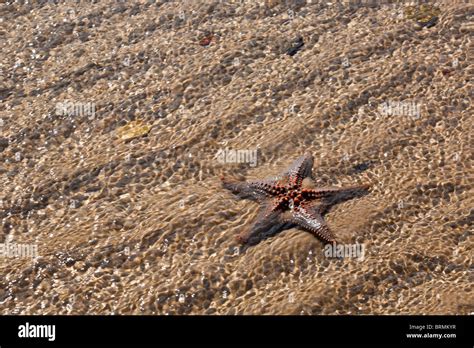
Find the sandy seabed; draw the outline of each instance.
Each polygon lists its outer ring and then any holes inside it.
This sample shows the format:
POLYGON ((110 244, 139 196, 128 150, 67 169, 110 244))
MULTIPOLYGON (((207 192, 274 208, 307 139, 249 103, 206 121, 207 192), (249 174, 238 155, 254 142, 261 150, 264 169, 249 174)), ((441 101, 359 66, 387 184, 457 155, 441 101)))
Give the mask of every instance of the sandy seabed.
POLYGON ((18 4, 0 3, 0 101, 0 242, 36 247, 39 257, 0 257, 0 312, 4 314, 466 314, 474 312, 472 253, 473 192, 472 113, 472 41, 474 5, 438 1, 439 20, 428 29, 406 15, 406 5, 350 5, 308 1, 183 1, 179 2, 143 1, 126 4, 114 1, 18 4), (288 229, 247 249, 241 249, 234 238, 257 217, 257 204, 237 199, 221 187, 220 175, 257 178, 275 175, 306 151, 315 155, 314 178, 321 185, 340 186, 371 183, 371 194, 334 206, 325 219, 341 243, 365 245, 364 260, 326 258, 321 240, 298 228, 288 229), (216 153, 225 150, 257 151, 257 163, 219 162, 216 153), (284 52, 300 36, 305 44, 293 57, 284 52), (147 134, 126 140, 125 125, 147 134), (214 35, 206 47, 198 43, 209 34, 214 35))

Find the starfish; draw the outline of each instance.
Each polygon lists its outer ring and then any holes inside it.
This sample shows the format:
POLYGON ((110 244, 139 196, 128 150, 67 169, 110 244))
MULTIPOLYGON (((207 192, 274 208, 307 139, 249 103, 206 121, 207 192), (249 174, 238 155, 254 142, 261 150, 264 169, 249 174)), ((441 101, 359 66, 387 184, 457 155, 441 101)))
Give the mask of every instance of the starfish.
POLYGON ((254 200, 260 203, 261 207, 255 222, 250 228, 239 234, 237 240, 243 244, 255 244, 265 236, 272 235, 282 229, 299 226, 320 238, 323 242, 335 244, 336 240, 334 236, 323 219, 323 215, 332 205, 351 198, 367 191, 370 185, 362 185, 343 188, 333 187, 324 187, 316 188, 312 176, 313 158, 312 154, 305 154, 299 158, 286 170, 280 176, 269 179, 250 181, 234 181, 221 177, 224 187, 236 194, 241 198, 254 200))

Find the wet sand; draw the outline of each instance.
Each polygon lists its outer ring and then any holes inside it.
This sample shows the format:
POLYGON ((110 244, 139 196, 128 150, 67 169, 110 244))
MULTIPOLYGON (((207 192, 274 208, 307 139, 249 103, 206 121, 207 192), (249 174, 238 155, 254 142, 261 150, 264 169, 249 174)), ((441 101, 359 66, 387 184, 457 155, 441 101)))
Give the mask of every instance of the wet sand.
POLYGON ((36 245, 40 257, 0 257, 0 306, 1 314, 468 314, 474 312, 472 263, 473 179, 472 152, 472 40, 474 5, 439 2, 439 21, 428 29, 406 15, 405 6, 350 6, 307 1, 275 2, 138 2, 135 6, 109 2, 70 4, 0 4, 1 29, 0 128, 0 243, 36 245), (314 177, 320 186, 372 185, 370 194, 337 205, 324 217, 340 243, 365 245, 364 260, 325 258, 322 242, 300 228, 289 229, 243 250, 234 238, 257 217, 258 204, 238 199, 221 186, 221 174, 252 179, 276 175, 306 151, 315 156, 314 177), (225 149, 257 152, 257 164, 220 162, 215 154, 225 149), (125 140, 123 127, 131 122, 148 127, 141 137, 125 140), (79 108, 58 110, 58 104, 69 102, 79 106, 94 103, 94 115, 79 108), (305 45, 291 57, 284 53, 300 35, 305 45), (206 47, 198 43, 209 34, 215 35, 206 47))

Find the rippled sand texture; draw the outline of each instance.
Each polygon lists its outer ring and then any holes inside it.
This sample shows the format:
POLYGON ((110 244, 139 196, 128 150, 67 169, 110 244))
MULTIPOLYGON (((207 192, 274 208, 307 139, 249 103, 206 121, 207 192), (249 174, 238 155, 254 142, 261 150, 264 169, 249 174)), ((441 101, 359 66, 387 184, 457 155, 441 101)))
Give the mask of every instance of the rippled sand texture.
POLYGON ((440 3, 439 23, 423 30, 412 19, 404 18, 403 6, 350 7, 324 3, 282 2, 143 2, 133 6, 110 2, 53 5, 1 4, 1 115, 0 159, 1 242, 38 244, 40 256, 35 262, 24 258, 0 258, 0 313, 45 314, 294 314, 473 313, 472 226, 473 215, 472 124, 472 57, 473 5, 440 3), (335 206, 325 218, 341 243, 365 243, 364 261, 328 259, 323 254, 323 244, 310 234, 294 227, 245 250, 239 250, 235 237, 251 224, 257 213, 257 203, 237 199, 221 187, 219 175, 259 178, 277 174, 305 151, 315 155, 314 177, 321 185, 373 184, 371 194, 335 206), (258 150, 258 165, 219 162, 215 157, 219 149, 258 150), (56 115, 56 103, 67 101, 96 104, 95 117, 56 115), (127 142, 119 137, 121 127, 133 119, 153 126, 147 135, 127 142), (408 111, 381 113, 383 102, 412 101, 421 107, 419 117, 408 111), (305 47, 291 58, 283 52, 301 34, 305 47), (216 36, 206 48, 197 43, 209 32, 216 36))

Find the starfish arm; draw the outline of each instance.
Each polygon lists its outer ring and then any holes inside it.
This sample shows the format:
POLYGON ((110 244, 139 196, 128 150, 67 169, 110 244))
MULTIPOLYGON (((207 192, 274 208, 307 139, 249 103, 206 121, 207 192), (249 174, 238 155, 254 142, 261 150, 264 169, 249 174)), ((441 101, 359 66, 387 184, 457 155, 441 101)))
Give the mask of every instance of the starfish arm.
POLYGON ((267 236, 273 235, 277 232, 282 229, 287 222, 282 217, 280 210, 275 210, 273 205, 269 204, 265 204, 260 210, 259 213, 252 226, 238 235, 237 239, 240 243, 245 244, 253 244, 257 243, 261 240, 267 236))
POLYGON ((345 197, 349 198, 365 192, 369 189, 370 185, 356 185, 358 186, 342 187, 323 187, 311 189, 306 190, 309 196, 315 198, 330 198, 336 196, 341 197, 345 197))
POLYGON ((294 161, 287 169, 284 174, 289 178, 290 185, 295 185, 300 186, 304 178, 311 176, 312 169, 313 163, 313 157, 311 154, 307 153, 294 161))
POLYGON ((339 188, 319 188, 314 190, 317 192, 314 197, 318 197, 320 194, 321 201, 318 207, 318 212, 321 214, 325 214, 333 205, 341 203, 357 197, 360 197, 368 193, 369 185, 360 185, 356 186, 347 187, 339 188))
POLYGON ((272 180, 268 180, 242 181, 236 181, 222 178, 223 187, 231 191, 236 194, 241 198, 245 198, 259 201, 268 198, 278 195, 283 188, 277 182, 272 180))
POLYGON ((307 230, 327 243, 336 243, 335 238, 327 225, 320 214, 317 211, 317 209, 311 209, 311 207, 299 206, 294 209, 290 222, 300 226, 307 230))

